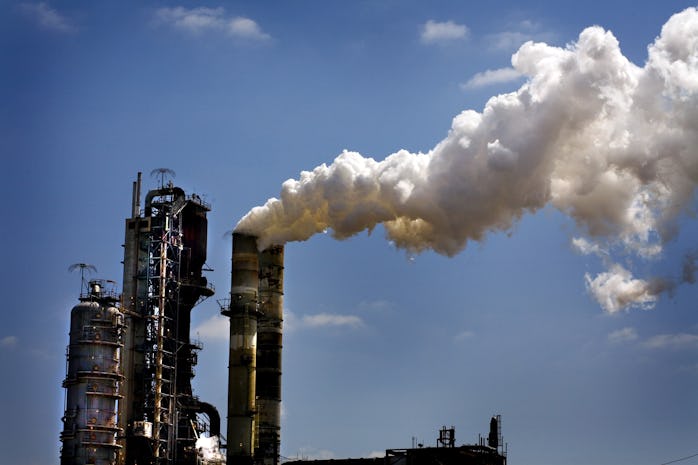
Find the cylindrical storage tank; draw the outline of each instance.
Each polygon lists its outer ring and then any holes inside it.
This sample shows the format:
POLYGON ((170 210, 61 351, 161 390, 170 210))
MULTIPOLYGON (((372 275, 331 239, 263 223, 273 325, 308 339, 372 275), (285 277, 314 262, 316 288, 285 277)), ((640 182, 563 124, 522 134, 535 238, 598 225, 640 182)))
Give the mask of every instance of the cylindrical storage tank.
POLYGON ((275 465, 279 462, 280 446, 281 412, 281 374, 283 307, 283 276, 284 246, 271 246, 259 254, 259 305, 257 359, 257 378, 258 442, 256 461, 267 465, 275 465))
POLYGON ((92 293, 72 309, 70 339, 67 353, 68 365, 64 386, 66 390, 66 409, 63 421, 61 465, 81 465, 85 464, 106 465, 115 465, 119 447, 116 443, 118 429, 117 422, 117 407, 119 398, 121 333, 123 325, 123 314, 114 306, 115 300, 114 296, 104 297, 100 288, 94 285, 92 293))
POLYGON ((255 401, 256 385, 257 312, 258 278, 258 255, 256 237, 234 233, 233 238, 232 268, 230 306, 224 312, 230 319, 229 374, 228 400, 227 459, 229 464, 247 464, 252 462, 255 447, 254 440, 256 405, 255 401))

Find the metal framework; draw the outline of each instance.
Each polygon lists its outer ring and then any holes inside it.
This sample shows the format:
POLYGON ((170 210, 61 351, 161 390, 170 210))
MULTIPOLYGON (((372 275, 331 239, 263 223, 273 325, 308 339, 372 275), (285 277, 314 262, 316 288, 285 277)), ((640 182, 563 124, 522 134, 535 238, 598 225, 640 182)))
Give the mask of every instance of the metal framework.
MULTIPOLYGON (((191 384, 200 344, 190 339, 190 313, 194 306, 214 293, 213 288, 202 275, 206 257, 207 213, 211 208, 196 195, 186 196, 183 190, 169 183, 147 193, 144 211, 140 211, 140 179, 134 184, 133 217, 126 221, 123 306, 129 324, 125 335, 124 370, 126 378, 123 402, 119 409, 119 423, 125 433, 121 443, 125 451, 119 464, 197 464, 196 442, 205 427, 197 415, 204 413, 212 424, 219 424, 216 410, 193 395, 191 384)), ((219 435, 220 431, 209 431, 213 435, 219 435)))

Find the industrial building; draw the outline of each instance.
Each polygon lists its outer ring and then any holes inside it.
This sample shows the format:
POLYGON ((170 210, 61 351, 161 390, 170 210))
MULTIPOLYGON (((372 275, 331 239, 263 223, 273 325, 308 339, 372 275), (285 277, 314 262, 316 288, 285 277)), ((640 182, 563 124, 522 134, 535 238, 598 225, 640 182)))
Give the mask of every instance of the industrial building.
MULTIPOLYGON (((215 291, 206 278, 207 214, 211 209, 198 195, 189 195, 162 177, 159 188, 148 191, 141 209, 141 172, 132 187, 131 217, 126 219, 125 229, 122 294, 117 294, 114 283, 101 280, 84 281, 78 304, 72 309, 65 381, 65 412, 61 437, 61 465, 215 465, 225 463, 240 465, 278 465, 281 460, 281 371, 283 324, 284 247, 278 244, 259 252, 255 236, 233 233, 230 295, 218 301, 222 312, 230 320, 228 382, 227 431, 222 435, 220 415, 214 406, 195 397, 191 383, 201 344, 190 338, 190 311, 215 291)), ((506 451, 501 438, 501 420, 497 415, 491 421, 487 444, 481 439, 477 445, 456 446, 454 429, 442 429, 436 446, 386 450, 385 457, 330 461, 335 465, 506 465, 506 451)), ((293 461, 297 465, 331 465, 326 461, 293 461)))
POLYGON ((501 432, 501 415, 493 416, 490 422, 490 429, 487 439, 480 437, 477 444, 456 446, 455 433, 455 427, 446 428, 445 425, 440 431, 435 445, 430 447, 415 443, 411 449, 387 449, 383 457, 320 460, 297 460, 285 462, 289 465, 506 465, 506 446, 503 442, 501 432))
POLYGON ((168 183, 148 192, 141 210, 141 173, 133 184, 132 216, 125 221, 123 288, 120 298, 113 290, 107 292, 98 281, 90 281, 71 314, 70 340, 67 353, 66 404, 61 454, 61 465, 86 464, 196 464, 202 462, 196 442, 203 435, 220 438, 220 417, 216 408, 193 395, 191 383, 201 344, 190 339, 190 313, 197 303, 215 293, 203 275, 207 245, 207 213, 211 208, 196 195, 187 196, 183 190, 168 183))

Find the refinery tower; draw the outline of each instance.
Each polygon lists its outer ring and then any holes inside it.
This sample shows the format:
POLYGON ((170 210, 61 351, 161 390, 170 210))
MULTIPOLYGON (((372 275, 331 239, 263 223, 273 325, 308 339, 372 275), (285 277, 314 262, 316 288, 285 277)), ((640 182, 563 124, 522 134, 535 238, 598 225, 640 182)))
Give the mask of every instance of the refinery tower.
POLYGON ((223 455, 209 450, 207 463, 202 456, 201 437, 217 441, 220 436, 220 417, 216 409, 193 394, 191 384, 200 344, 190 338, 190 313, 195 305, 215 293, 202 273, 206 261, 208 205, 196 195, 187 196, 182 189, 161 181, 160 187, 147 193, 141 209, 141 173, 133 184, 132 215, 126 219, 123 268, 123 290, 120 298, 113 289, 106 289, 100 281, 90 281, 81 293, 80 303, 72 309, 69 344, 67 352, 66 404, 62 434, 61 465, 125 465, 222 463, 223 455))

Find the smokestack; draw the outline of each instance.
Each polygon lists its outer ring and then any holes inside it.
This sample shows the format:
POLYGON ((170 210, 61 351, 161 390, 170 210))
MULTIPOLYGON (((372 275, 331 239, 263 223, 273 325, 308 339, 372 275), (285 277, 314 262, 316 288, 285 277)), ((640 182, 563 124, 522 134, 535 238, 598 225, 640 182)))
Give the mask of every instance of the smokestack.
POLYGON ((254 435, 255 431, 256 359, 257 344, 258 294, 259 269, 257 244, 255 236, 233 233, 232 270, 230 304, 222 313, 230 318, 229 374, 228 387, 227 464, 252 464, 255 446, 254 435))
POLYGON ((281 391, 282 328, 283 320, 283 270, 284 246, 271 246, 259 254, 259 307, 260 313, 258 323, 257 369, 258 448, 255 456, 256 462, 265 465, 278 465, 280 449, 281 391))

